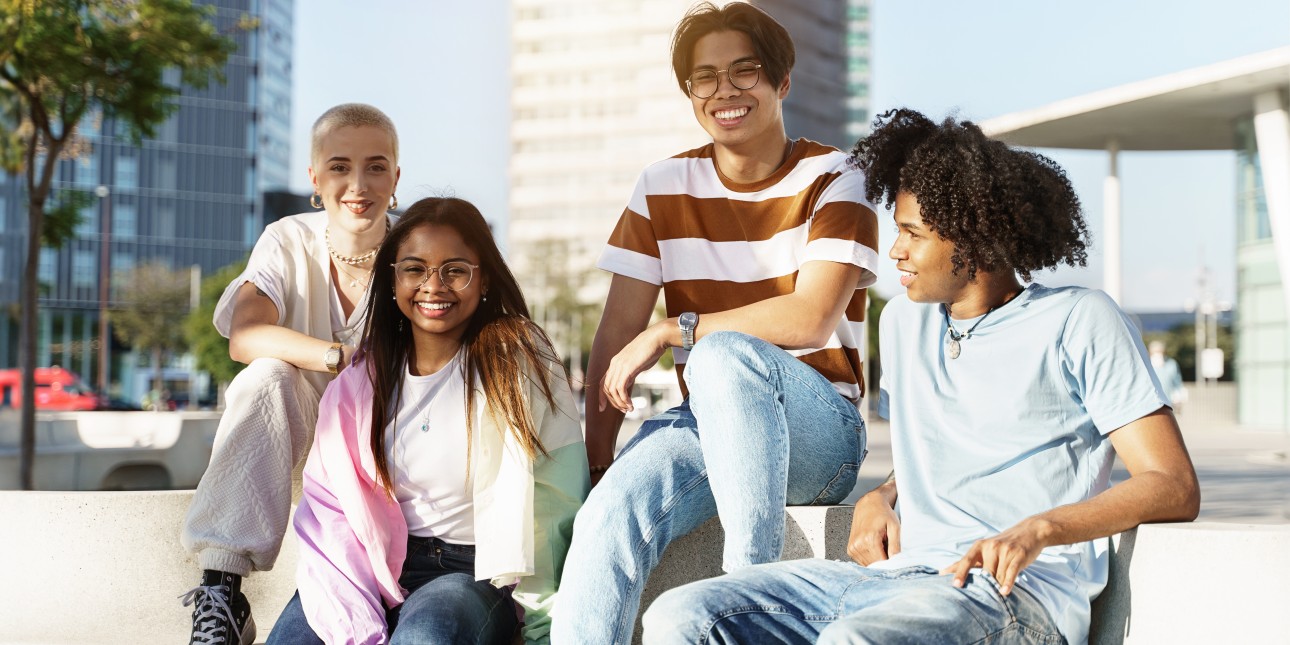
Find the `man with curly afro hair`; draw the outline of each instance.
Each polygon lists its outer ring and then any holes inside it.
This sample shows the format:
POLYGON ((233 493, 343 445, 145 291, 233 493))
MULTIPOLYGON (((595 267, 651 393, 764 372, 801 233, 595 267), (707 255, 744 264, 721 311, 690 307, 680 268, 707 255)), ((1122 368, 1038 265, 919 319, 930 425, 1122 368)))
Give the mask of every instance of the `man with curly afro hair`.
POLYGON ((854 562, 807 560, 757 566, 671 591, 658 599, 645 618, 647 643, 1083 643, 1088 639, 1091 600, 1104 588, 1108 574, 1108 536, 1147 522, 1193 520, 1199 509, 1199 489, 1189 455, 1136 330, 1112 300, 1101 291, 1027 283, 1034 272, 1061 264, 1084 265, 1086 229, 1077 198, 1063 171, 1050 159, 988 139, 974 123, 949 119, 939 123, 904 108, 880 115, 872 135, 856 144, 851 161, 866 174, 867 199, 893 207, 898 236, 890 251, 908 294, 889 302, 879 323, 884 372, 878 413, 890 420, 895 469, 889 480, 857 501, 847 550, 854 562), (1132 477, 1110 488, 1111 465, 1117 453, 1132 477))

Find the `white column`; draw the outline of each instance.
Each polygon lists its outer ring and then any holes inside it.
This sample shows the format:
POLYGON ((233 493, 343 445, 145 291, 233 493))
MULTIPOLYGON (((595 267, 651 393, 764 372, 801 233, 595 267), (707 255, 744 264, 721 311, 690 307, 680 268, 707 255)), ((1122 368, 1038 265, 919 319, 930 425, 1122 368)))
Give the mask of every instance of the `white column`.
POLYGON ((1104 181, 1104 224, 1103 229, 1104 269, 1103 290, 1122 307, 1122 259, 1121 199, 1120 180, 1118 176, 1118 164, 1119 142, 1113 139, 1106 144, 1109 161, 1108 174, 1104 181))
POLYGON ((1290 115, 1287 111, 1286 101, 1280 89, 1255 95, 1254 100, 1254 125, 1268 215, 1287 311, 1290 311, 1290 115))

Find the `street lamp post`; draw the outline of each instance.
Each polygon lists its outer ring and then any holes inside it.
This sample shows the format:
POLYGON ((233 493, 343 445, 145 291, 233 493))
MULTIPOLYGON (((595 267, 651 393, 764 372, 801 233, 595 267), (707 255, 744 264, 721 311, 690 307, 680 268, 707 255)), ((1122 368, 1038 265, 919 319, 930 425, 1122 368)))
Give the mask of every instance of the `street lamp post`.
POLYGON ((109 298, 110 273, 111 191, 107 185, 99 185, 93 193, 103 202, 100 247, 99 307, 99 345, 98 386, 101 396, 107 397, 109 390, 109 352, 108 319, 107 315, 109 298))

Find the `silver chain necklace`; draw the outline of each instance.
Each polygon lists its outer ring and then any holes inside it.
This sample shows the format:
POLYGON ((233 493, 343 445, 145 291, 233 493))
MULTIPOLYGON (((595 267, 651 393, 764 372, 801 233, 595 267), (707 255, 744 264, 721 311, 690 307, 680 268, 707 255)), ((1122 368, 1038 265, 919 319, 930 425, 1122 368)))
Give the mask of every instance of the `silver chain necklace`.
POLYGON ((964 333, 960 333, 955 329, 949 316, 949 308, 943 305, 943 313, 947 327, 947 351, 951 359, 957 359, 961 353, 961 345, 960 341, 970 338, 974 330, 998 307, 992 307, 983 315, 964 333))

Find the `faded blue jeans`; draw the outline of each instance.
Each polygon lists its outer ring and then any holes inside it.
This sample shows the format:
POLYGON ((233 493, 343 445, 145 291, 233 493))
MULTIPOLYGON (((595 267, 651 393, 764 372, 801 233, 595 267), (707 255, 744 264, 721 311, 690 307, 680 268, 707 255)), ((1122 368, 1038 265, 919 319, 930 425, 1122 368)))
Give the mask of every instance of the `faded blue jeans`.
POLYGON ((666 592, 652 604, 644 619, 644 644, 655 645, 761 643, 838 645, 846 644, 919 645, 981 644, 1014 645, 1037 643, 1059 645, 1066 642, 1040 602, 1024 589, 1016 586, 1007 598, 999 594, 997 582, 988 574, 974 569, 963 588, 952 587, 952 577, 925 566, 886 571, 862 567, 856 563, 807 559, 746 568, 729 575, 693 583, 666 592))
MULTIPOLYGON (((500 589, 485 581, 476 581, 474 575, 474 546, 450 544, 436 538, 410 537, 408 541, 408 554, 398 583, 409 592, 404 603, 385 612, 391 645, 418 645, 427 644, 460 645, 472 644, 510 645, 518 629, 517 611, 509 589, 500 589)), ((281 614, 267 641, 268 645, 323 645, 322 641, 307 623, 298 591, 281 614)))
POLYGON ((786 505, 836 504, 853 489, 866 444, 863 422, 854 404, 840 395, 820 373, 772 344, 744 334, 720 331, 703 337, 691 353, 684 372, 690 395, 686 402, 645 422, 594 489, 575 519, 573 541, 567 557, 553 615, 552 642, 561 645, 611 645, 630 641, 644 585, 668 545, 718 514, 725 532, 723 570, 779 560, 783 543, 786 505))

